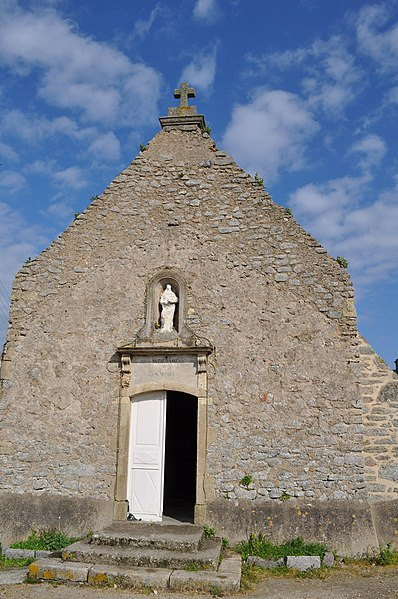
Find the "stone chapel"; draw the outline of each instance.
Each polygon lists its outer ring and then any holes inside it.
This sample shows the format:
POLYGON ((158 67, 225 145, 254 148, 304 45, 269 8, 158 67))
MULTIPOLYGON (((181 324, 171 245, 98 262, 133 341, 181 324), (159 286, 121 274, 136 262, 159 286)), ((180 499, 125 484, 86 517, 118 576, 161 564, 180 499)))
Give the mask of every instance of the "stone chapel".
POLYGON ((233 540, 261 530, 277 541, 299 535, 308 540, 326 541, 349 554, 398 539, 398 378, 357 332, 353 288, 347 271, 281 206, 275 204, 259 182, 243 170, 211 139, 203 118, 188 101, 195 91, 185 83, 173 93, 181 102, 160 119, 161 130, 139 154, 45 251, 21 268, 14 280, 8 337, 2 354, 0 414, 0 542, 7 543, 27 535, 31 529, 58 528, 77 535, 129 517, 155 522, 166 516, 216 527, 219 534, 233 540))

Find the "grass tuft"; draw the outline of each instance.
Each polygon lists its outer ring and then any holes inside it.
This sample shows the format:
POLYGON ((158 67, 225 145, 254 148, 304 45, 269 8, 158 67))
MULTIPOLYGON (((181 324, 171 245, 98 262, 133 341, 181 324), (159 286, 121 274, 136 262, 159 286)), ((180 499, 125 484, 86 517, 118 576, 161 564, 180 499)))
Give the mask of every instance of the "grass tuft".
POLYGON ((19 567, 25 567, 32 563, 37 558, 7 558, 3 556, 0 556, 0 570, 19 567))
POLYGON ((216 528, 206 524, 203 525, 203 530, 204 538, 207 539, 211 539, 215 538, 216 534, 216 528))
POLYGON ((366 559, 370 564, 381 565, 381 566, 388 565, 398 564, 398 551, 394 551, 392 548, 392 543, 387 543, 386 545, 382 545, 377 548, 373 548, 369 549, 366 555, 366 559))
POLYGON ((11 545, 11 548, 54 551, 59 550, 77 541, 79 537, 70 537, 61 531, 53 530, 41 531, 40 532, 34 531, 31 534, 26 540, 17 542, 11 545))
POLYGON ((223 595, 222 589, 217 585, 212 585, 209 590, 211 596, 216 597, 222 597, 223 595))
POLYGON ((254 555, 266 559, 271 559, 291 556, 310 555, 315 556, 319 555, 322 560, 328 548, 327 545, 322 543, 307 543, 300 537, 288 541, 279 545, 274 544, 270 540, 260 533, 259 535, 251 534, 248 540, 239 543, 236 549, 242 556, 245 560, 250 555, 254 555))

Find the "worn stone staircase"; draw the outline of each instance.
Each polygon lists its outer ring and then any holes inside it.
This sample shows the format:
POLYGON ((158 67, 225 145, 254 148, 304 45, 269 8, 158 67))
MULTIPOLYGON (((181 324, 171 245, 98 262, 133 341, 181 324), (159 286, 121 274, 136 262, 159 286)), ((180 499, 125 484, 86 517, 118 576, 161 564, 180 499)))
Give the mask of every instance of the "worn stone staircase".
POLYGON ((115 522, 109 527, 69 546, 62 551, 62 556, 38 560, 30 565, 29 574, 32 579, 85 583, 98 586, 116 585, 123 588, 148 589, 197 590, 211 591, 217 589, 221 591, 239 591, 241 571, 241 558, 235 555, 221 556, 221 538, 205 539, 202 527, 173 521, 166 521, 161 523, 115 522))

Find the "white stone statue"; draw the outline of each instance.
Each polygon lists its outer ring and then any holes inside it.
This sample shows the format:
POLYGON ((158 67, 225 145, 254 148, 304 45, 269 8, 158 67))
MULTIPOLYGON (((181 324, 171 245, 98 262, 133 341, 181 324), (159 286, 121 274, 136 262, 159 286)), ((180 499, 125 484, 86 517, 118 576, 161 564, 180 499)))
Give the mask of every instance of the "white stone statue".
POLYGON ((176 304, 178 303, 178 298, 171 288, 171 284, 167 284, 165 289, 162 294, 160 298, 160 303, 162 307, 161 316, 161 332, 173 332, 173 323, 176 304))

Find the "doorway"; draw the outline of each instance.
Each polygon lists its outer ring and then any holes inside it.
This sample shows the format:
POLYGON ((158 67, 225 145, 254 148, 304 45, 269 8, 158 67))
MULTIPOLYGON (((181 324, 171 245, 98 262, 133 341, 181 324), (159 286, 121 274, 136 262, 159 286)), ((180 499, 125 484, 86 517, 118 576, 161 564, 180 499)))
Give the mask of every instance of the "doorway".
POLYGON ((168 390, 167 397, 165 459, 164 490, 163 514, 181 521, 194 522, 194 508, 196 500, 197 452, 197 398, 187 394, 168 390))
POLYGON ((145 521, 160 521, 164 515, 186 522, 193 522, 196 497, 197 463, 197 426, 198 402, 197 397, 185 393, 172 391, 154 391, 137 396, 132 400, 127 495, 130 512, 136 517, 145 521))

